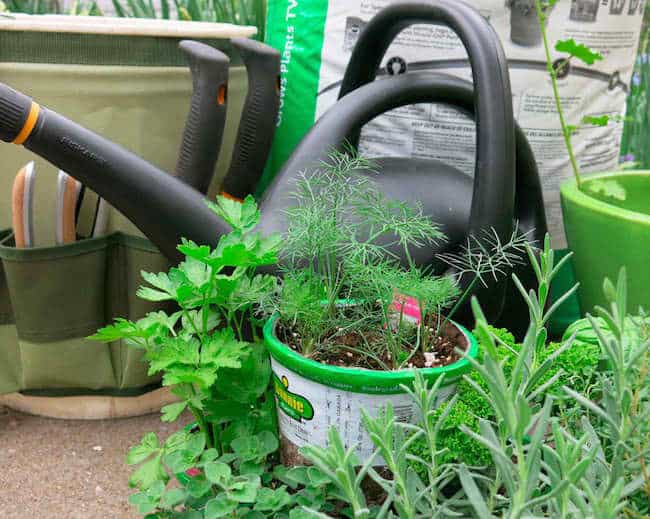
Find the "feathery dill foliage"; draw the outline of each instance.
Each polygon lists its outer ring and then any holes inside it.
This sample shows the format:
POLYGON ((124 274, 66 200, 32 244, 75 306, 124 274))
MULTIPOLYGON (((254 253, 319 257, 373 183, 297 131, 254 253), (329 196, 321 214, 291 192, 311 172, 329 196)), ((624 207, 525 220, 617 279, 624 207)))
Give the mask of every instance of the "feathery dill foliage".
POLYGON ((437 275, 429 268, 416 266, 412 254, 414 249, 433 245, 447 239, 439 227, 424 214, 422 206, 388 198, 379 188, 373 177, 373 165, 370 160, 351 153, 333 152, 327 161, 297 179, 291 207, 286 210, 288 230, 284 238, 282 254, 286 266, 283 284, 273 308, 280 314, 283 323, 299 336, 303 355, 314 358, 333 349, 351 350, 382 369, 400 369, 417 353, 430 351, 445 321, 440 316, 445 313, 450 317, 477 282, 488 284, 488 273, 496 278, 522 260, 526 238, 515 232, 507 243, 503 243, 494 235, 473 239, 458 254, 441 255, 441 260, 450 264, 461 274, 472 272, 473 276, 462 293, 458 281, 462 276, 437 275), (403 315, 391 315, 390 302, 396 292, 415 298, 419 303, 423 318, 417 327, 405 322, 403 315), (360 339, 362 346, 341 345, 341 337, 354 332, 360 339), (393 326, 384 326, 392 319, 399 321, 393 326), (451 313, 443 311, 453 306, 451 313))

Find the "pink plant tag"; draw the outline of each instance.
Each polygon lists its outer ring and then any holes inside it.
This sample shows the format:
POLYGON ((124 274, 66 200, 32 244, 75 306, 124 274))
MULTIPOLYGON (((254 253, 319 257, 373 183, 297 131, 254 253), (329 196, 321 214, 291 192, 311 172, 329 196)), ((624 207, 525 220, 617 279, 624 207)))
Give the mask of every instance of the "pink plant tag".
POLYGON ((185 474, 190 477, 195 477, 201 474, 202 473, 201 470, 195 467, 186 470, 185 474))
POLYGON ((418 300, 414 297, 406 295, 394 290, 393 297, 388 309, 391 320, 391 324, 395 329, 399 324, 401 314, 402 322, 406 322, 418 326, 421 320, 421 309, 418 300))

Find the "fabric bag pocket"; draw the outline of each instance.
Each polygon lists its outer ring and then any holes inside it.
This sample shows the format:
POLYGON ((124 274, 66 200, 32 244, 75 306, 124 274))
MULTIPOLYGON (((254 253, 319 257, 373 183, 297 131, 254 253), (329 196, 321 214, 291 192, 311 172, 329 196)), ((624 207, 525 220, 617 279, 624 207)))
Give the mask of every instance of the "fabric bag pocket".
POLYGON ((66 388, 93 388, 114 387, 117 381, 111 361, 109 346, 84 339, 106 323, 106 269, 109 238, 98 238, 55 247, 15 248, 11 234, 0 244, 0 255, 5 273, 7 291, 11 304, 18 338, 22 376, 21 389, 66 388))

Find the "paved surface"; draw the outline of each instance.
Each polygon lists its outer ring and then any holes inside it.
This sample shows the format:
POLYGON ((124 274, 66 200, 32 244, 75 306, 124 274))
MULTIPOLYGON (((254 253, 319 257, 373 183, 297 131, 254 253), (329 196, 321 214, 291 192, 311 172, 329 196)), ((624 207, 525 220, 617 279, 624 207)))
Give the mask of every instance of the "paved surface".
POLYGON ((127 502, 128 495, 133 492, 127 484, 130 468, 123 462, 129 447, 139 442, 144 432, 155 431, 163 439, 178 429, 179 424, 162 424, 157 414, 134 418, 105 421, 65 421, 26 415, 0 406, 0 516, 4 519, 38 519, 42 518, 71 519, 91 519, 134 518, 139 517, 127 502))

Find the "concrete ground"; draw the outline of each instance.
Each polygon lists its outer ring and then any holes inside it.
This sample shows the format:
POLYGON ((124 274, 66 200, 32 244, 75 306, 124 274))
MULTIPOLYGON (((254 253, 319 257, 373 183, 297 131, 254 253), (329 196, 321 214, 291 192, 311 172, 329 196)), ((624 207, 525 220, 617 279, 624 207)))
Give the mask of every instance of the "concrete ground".
POLYGON ((127 502, 128 495, 134 491, 128 488, 128 477, 131 470, 124 462, 127 451, 148 431, 155 431, 162 439, 179 429, 180 424, 162 424, 158 414, 126 419, 93 421, 67 421, 31 416, 0 406, 0 516, 4 519, 38 519, 48 517, 60 519, 127 519, 140 517, 127 502))

